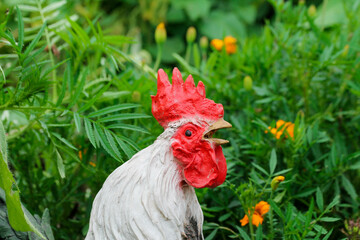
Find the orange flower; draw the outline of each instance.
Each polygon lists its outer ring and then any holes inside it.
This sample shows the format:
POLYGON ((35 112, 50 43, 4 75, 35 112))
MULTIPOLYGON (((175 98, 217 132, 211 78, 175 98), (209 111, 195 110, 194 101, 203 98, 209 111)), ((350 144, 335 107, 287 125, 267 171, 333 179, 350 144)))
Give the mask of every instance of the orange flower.
POLYGON ((231 36, 228 36, 224 38, 224 42, 226 51, 229 55, 230 54, 236 53, 237 49, 237 47, 236 42, 237 42, 236 38, 235 38, 231 36))
MULTIPOLYGON (((280 139, 284 132, 285 130, 289 136, 293 139, 294 137, 294 124, 290 122, 286 122, 283 120, 279 120, 276 122, 276 126, 275 128, 271 128, 270 125, 268 128, 273 135, 275 135, 276 139, 280 139)), ((268 133, 268 131, 265 131, 265 133, 268 133)), ((286 136, 287 138, 287 135, 286 136)))
POLYGON ((93 162, 89 162, 90 165, 94 167, 96 167, 96 164, 93 162))
MULTIPOLYGON (((263 201, 260 201, 255 207, 254 212, 252 216, 252 224, 258 227, 260 223, 261 225, 264 219, 263 216, 269 211, 270 207, 270 206, 267 202, 263 201)), ((241 224, 241 226, 244 226, 249 223, 249 220, 248 215, 244 214, 246 215, 240 220, 241 224)), ((250 211, 249 212, 250 214, 250 211)))
POLYGON ((213 39, 211 42, 211 46, 213 46, 217 51, 221 51, 224 45, 224 42, 222 40, 218 39, 213 39))
POLYGON ((224 38, 224 40, 217 39, 213 39, 211 42, 211 46, 212 46, 218 51, 222 51, 222 50, 225 45, 225 49, 227 53, 228 54, 232 54, 236 52, 237 51, 237 47, 236 42, 237 42, 236 38, 235 38, 231 36, 228 36, 224 38))

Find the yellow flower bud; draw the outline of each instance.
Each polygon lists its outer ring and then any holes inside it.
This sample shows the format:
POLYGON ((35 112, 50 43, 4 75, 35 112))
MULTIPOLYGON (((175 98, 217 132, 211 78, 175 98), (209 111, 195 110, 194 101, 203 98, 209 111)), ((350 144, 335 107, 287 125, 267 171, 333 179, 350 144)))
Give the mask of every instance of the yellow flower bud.
POLYGON ((166 41, 167 35, 165 25, 162 21, 157 27, 155 31, 155 39, 156 43, 161 44, 159 43, 164 43, 166 41))
POLYGON ((141 100, 141 95, 139 91, 134 91, 132 95, 132 100, 135 102, 140 102, 141 100))
POLYGON ((196 38, 196 30, 195 28, 191 26, 191 28, 190 26, 187 30, 186 37, 186 39, 188 43, 193 43, 196 38))
POLYGON ((243 85, 244 83, 244 88, 249 91, 252 89, 252 78, 250 76, 246 76, 243 81, 244 82, 243 85))
POLYGON ((200 47, 204 50, 206 50, 208 47, 208 38, 205 36, 204 36, 200 38, 200 47))
POLYGON ((316 6, 312 4, 308 9, 308 14, 310 17, 314 17, 315 16, 317 11, 316 6))
POLYGON ((341 55, 342 57, 346 57, 349 51, 349 46, 347 43, 344 47, 343 51, 341 55))
POLYGON ((273 191, 275 191, 280 183, 284 181, 285 179, 285 177, 283 176, 277 176, 276 178, 275 176, 271 182, 271 187, 273 191))
POLYGON ((305 0, 299 0, 299 3, 297 3, 301 6, 305 4, 305 0))

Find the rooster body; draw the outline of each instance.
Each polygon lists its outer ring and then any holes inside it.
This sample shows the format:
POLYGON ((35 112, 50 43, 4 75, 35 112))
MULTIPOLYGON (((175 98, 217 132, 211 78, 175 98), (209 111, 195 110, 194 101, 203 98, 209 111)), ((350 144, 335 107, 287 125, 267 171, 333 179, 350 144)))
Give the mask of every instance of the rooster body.
POLYGON ((131 159, 115 170, 107 179, 94 201, 90 219, 89 231, 85 240, 105 240, 116 239, 121 240, 144 239, 164 240, 203 239, 202 229, 203 221, 203 214, 195 193, 194 187, 199 188, 208 187, 213 188, 223 183, 226 176, 226 161, 220 145, 228 141, 212 138, 213 133, 218 129, 232 126, 223 120, 223 106, 205 98, 205 86, 200 82, 196 89, 191 75, 183 82, 180 72, 175 68, 173 72, 173 85, 168 82, 167 75, 160 69, 158 75, 158 94, 152 97, 153 104, 152 109, 153 114, 165 130, 153 144, 139 152, 131 159))

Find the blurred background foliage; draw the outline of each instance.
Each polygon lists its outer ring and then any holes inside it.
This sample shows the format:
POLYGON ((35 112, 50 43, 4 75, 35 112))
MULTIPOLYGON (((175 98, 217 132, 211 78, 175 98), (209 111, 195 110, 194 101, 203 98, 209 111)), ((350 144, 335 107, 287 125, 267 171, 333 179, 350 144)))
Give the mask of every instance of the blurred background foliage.
MULTIPOLYGON (((174 66, 178 66, 184 76, 192 74, 195 80, 205 82, 209 98, 224 105, 226 118, 234 125, 232 129, 217 133, 231 142, 224 150, 228 164, 227 182, 217 189, 198 189, 197 194, 205 215, 204 232, 207 240, 236 238, 241 239, 273 239, 281 237, 289 239, 338 239, 357 236, 356 223, 349 220, 359 218, 360 154, 360 54, 360 0, 293 1, 271 0, 218 1, 212 0, 171 0, 63 1, 42 0, 30 1, 0 0, 0 116, 4 130, 0 144, 2 158, 6 159, 16 181, 11 190, 20 193, 22 203, 36 217, 27 221, 44 236, 51 240, 52 232, 56 239, 83 239, 87 231, 92 201, 108 175, 136 152, 152 143, 163 130, 151 116, 150 95, 156 94, 154 63, 159 51, 153 34, 160 21, 165 23, 168 38, 163 45, 160 67, 165 68, 169 74, 174 66), (273 209, 253 235, 239 221, 250 207, 261 200, 268 201, 273 209), (225 49, 218 51, 213 47, 200 46, 199 40, 204 36, 210 40, 233 36, 236 40, 236 51, 229 55, 225 49), (278 139, 268 130, 280 119, 294 123, 293 137, 284 134, 278 139), (284 174, 286 180, 274 191, 270 186, 272 177, 284 174), (195 27, 197 33, 193 44, 186 41, 186 32, 190 26, 195 27)), ((7 181, 13 181, 7 172, 7 181)))

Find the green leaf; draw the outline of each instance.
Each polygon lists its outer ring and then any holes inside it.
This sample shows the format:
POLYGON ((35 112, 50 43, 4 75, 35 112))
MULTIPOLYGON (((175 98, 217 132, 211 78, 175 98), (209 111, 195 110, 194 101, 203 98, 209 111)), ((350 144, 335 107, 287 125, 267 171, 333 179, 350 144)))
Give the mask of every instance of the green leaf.
POLYGON ((356 200, 358 196, 354 187, 350 181, 343 175, 342 176, 342 184, 347 193, 350 195, 353 200, 356 200))
POLYGON ((239 233, 244 240, 251 240, 251 238, 249 236, 241 227, 237 226, 235 227, 238 229, 239 233))
POLYGON ((84 112, 86 110, 92 106, 93 106, 93 105, 98 98, 102 96, 105 91, 111 86, 112 82, 111 80, 108 84, 101 88, 101 89, 96 95, 91 98, 91 100, 81 107, 78 111, 80 113, 84 112))
POLYGON ((22 57, 26 58, 32 50, 33 50, 40 39, 44 31, 46 26, 46 21, 42 26, 41 28, 35 37, 30 44, 29 44, 24 53, 24 56, 22 57))
POLYGON ((24 23, 22 17, 22 15, 20 9, 16 6, 18 22, 18 46, 21 53, 24 42, 24 23))
POLYGON ((110 145, 112 149, 116 155, 118 159, 122 162, 123 161, 121 155, 120 151, 119 151, 114 139, 113 136, 112 136, 110 131, 106 130, 104 131, 109 143, 110 143, 110 145))
POLYGON ((55 240, 53 234, 50 223, 50 217, 49 210, 46 208, 43 213, 41 224, 41 227, 44 231, 48 239, 49 240, 55 240))
POLYGON ((272 149, 270 160, 269 165, 270 169, 270 173, 271 175, 273 174, 277 164, 277 158, 275 149, 272 149))
POLYGON ((320 218, 320 221, 327 222, 333 222, 341 220, 341 218, 327 217, 324 217, 320 218))
POLYGON ((124 104, 120 104, 104 108, 95 112, 90 113, 88 116, 90 118, 101 116, 106 114, 110 113, 127 109, 139 107, 141 105, 137 104, 126 103, 124 104))
POLYGON ((112 124, 107 126, 108 129, 124 129, 134 131, 140 132, 148 134, 151 133, 145 129, 134 125, 119 123, 116 124, 112 124))
POLYGON ((108 154, 109 154, 115 159, 120 162, 122 162, 123 161, 119 158, 118 157, 110 144, 104 133, 104 132, 98 124, 94 124, 94 130, 99 138, 100 143, 108 154))
POLYGON ((56 106, 59 106, 62 102, 65 96, 67 86, 68 82, 68 78, 67 80, 68 75, 69 67, 68 68, 69 63, 65 69, 63 77, 61 92, 60 92, 57 102, 56 101, 56 106))
POLYGON ((61 178, 65 178, 65 168, 62 157, 61 156, 57 149, 55 149, 57 160, 57 166, 59 173, 61 177, 61 178))
POLYGON ((35 233, 42 239, 46 239, 40 232, 31 222, 24 212, 22 205, 21 206, 19 191, 17 187, 14 179, 8 167, 3 158, 2 154, 0 154, 0 188, 4 189, 8 215, 9 222, 13 230, 26 232, 27 231, 31 231, 35 233), (15 188, 12 188, 14 184, 15 188))
POLYGON ((75 150, 79 150, 74 146, 66 139, 60 136, 58 133, 52 132, 51 134, 54 136, 66 145, 71 148, 75 150))
POLYGON ((7 159, 8 154, 7 151, 7 146, 5 130, 1 119, 0 121, 0 152, 2 156, 2 157, 6 164, 7 164, 8 160, 7 159))
POLYGON ((211 240, 215 238, 213 237, 215 237, 218 230, 219 229, 215 229, 204 239, 207 240, 211 240))
POLYGON ((106 117, 100 119, 96 122, 106 122, 115 121, 126 120, 142 118, 150 118, 150 116, 145 114, 135 113, 125 113, 123 114, 119 114, 106 117))
POLYGON ((322 212, 324 207, 323 198, 323 194, 319 187, 317 187, 316 197, 316 201, 317 205, 322 212))
POLYGON ((259 224, 259 225, 256 232, 256 240, 262 240, 263 239, 262 224, 259 224))
POLYGON ((269 175, 266 171, 265 169, 264 169, 260 166, 253 162, 252 161, 252 165, 256 168, 262 172, 267 176, 269 175))
POLYGON ((81 93, 83 90, 85 83, 88 72, 88 68, 84 68, 79 77, 80 78, 80 82, 77 87, 73 96, 72 95, 72 100, 69 105, 68 108, 69 109, 73 107, 75 105, 81 94, 81 93))
POLYGON ((331 229, 324 237, 322 240, 326 240, 329 239, 329 238, 333 231, 333 229, 331 229))
POLYGON ((340 196, 338 195, 336 196, 335 196, 331 203, 326 207, 325 212, 327 212, 333 207, 338 204, 339 204, 340 200, 340 196))
POLYGON ((275 202, 271 199, 268 200, 268 201, 271 207, 284 222, 285 218, 285 217, 280 209, 275 202))
POLYGON ((86 118, 84 118, 84 122, 85 130, 89 140, 90 140, 91 144, 95 147, 93 148, 97 148, 96 140, 94 134, 93 128, 92 128, 90 120, 86 118))
POLYGON ((117 143, 118 143, 120 147, 124 152, 129 159, 134 155, 134 151, 130 148, 129 149, 128 145, 123 142, 120 138, 116 136, 117 143))
POLYGON ((81 133, 81 120, 79 114, 76 112, 73 113, 73 114, 76 128, 79 133, 81 133))

